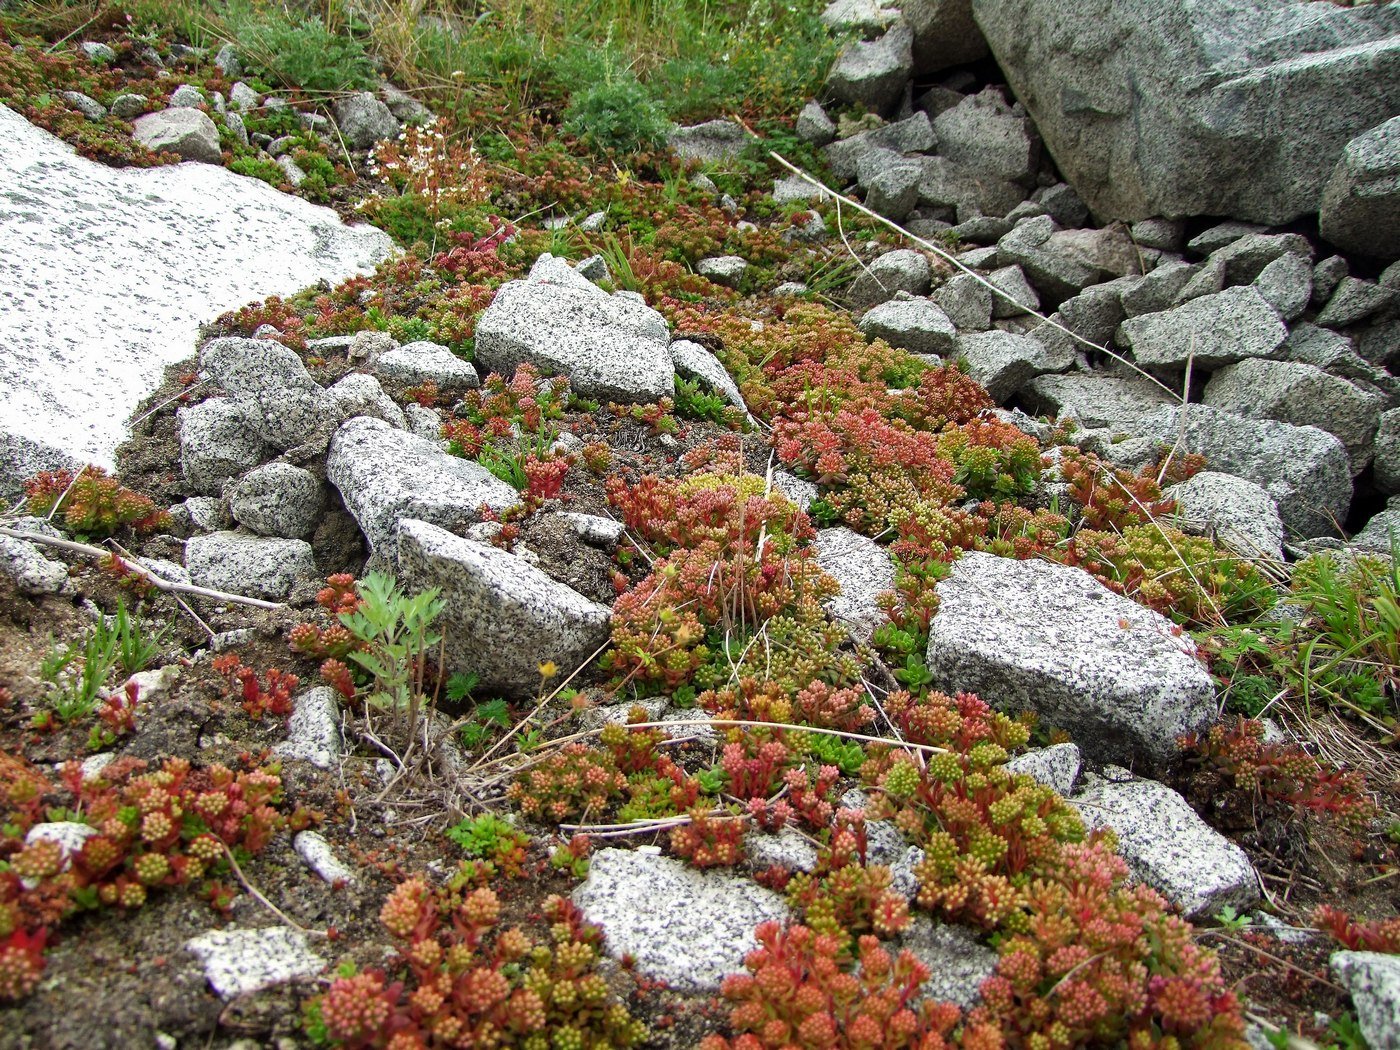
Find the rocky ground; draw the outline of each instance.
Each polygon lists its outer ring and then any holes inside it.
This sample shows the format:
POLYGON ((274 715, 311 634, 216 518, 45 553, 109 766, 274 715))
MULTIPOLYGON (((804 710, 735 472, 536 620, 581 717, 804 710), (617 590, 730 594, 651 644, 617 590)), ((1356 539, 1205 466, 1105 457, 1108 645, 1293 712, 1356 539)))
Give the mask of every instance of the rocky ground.
POLYGON ((1394 190, 1396 9, 1288 3, 1145 19, 1132 3, 1104 17, 1068 72, 1055 56, 1081 5, 975 0, 970 4, 833 3, 822 17, 843 46, 818 96, 765 127, 728 119, 674 128, 656 149, 586 155, 599 127, 472 136, 391 85, 330 96, 273 88, 238 51, 135 36, 118 17, 0 44, 10 208, 20 220, 0 272, 18 290, 5 313, 0 611, 0 1046, 812 1046, 1393 1046, 1400 1037, 1397 704, 1400 700, 1400 271, 1394 190), (77 237, 94 259, 122 244, 144 267, 63 297, 42 244, 77 237), (54 212, 45 185, 94 202, 102 223, 54 212), (101 160, 158 169, 113 172, 57 148, 17 113, 101 160), (1223 97, 1272 121, 1214 122, 1223 97), (1113 96, 1126 62, 1146 85, 1130 104, 1113 96))

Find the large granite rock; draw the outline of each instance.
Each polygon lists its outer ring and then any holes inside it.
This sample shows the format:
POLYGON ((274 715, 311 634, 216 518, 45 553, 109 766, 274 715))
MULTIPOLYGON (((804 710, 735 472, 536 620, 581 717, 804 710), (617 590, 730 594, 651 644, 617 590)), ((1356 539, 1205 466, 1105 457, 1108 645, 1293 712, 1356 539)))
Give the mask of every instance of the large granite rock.
POLYGON ((987 44, 973 17, 971 0, 904 0, 899 6, 914 32, 913 53, 915 74, 927 74, 982 58, 988 53, 987 44))
POLYGON ((1330 957, 1330 967, 1349 993, 1356 1008, 1357 1021, 1367 1046, 1375 1050, 1398 1050, 1400 1046, 1400 959, 1395 955, 1377 952, 1337 951, 1330 957))
POLYGON ((1245 478, 1263 487, 1275 501, 1285 528, 1301 538, 1337 535, 1338 525, 1345 522, 1352 497, 1350 461, 1345 446, 1335 436, 1319 429, 1270 420, 1252 420, 1203 405, 1187 405, 1184 422, 1179 407, 1162 409, 1141 420, 1135 429, 1144 436, 1203 455, 1213 469, 1245 478))
POLYGON ((147 169, 108 167, 77 156, 70 147, 0 105, 0 343, 0 431, 21 432, 83 460, 110 467, 128 417, 140 399, 159 384, 164 368, 188 356, 200 325, 226 311, 270 295, 289 295, 320 280, 334 281, 371 269, 394 251, 389 237, 373 227, 346 228, 335 213, 214 165, 186 164, 147 169))
POLYGON ((972 0, 973 14, 1016 95, 1027 107, 1059 168, 1100 220, 1225 215, 1276 225, 1318 209, 1329 176, 1348 141, 1400 111, 1400 9, 1393 5, 1339 6, 1274 0, 1214 0, 1210 3, 1163 3, 1158 0, 972 0))
POLYGON ((569 673, 591 656, 608 639, 611 611, 543 573, 519 557, 491 545, 463 539, 427 522, 410 519, 400 522, 397 547, 398 579, 411 590, 437 588, 445 605, 445 659, 449 668, 478 675, 482 688, 516 696, 531 695, 541 683, 540 665, 549 660, 569 673))
POLYGON ((1348 142, 1324 190, 1320 211, 1321 235, 1339 247, 1365 255, 1389 259, 1400 258, 1400 115, 1348 142))
POLYGON ((266 442, 279 449, 290 449, 310 440, 318 431, 325 431, 337 421, 336 405, 324 389, 312 379, 300 357, 292 350, 272 340, 228 337, 211 340, 200 349, 201 369, 229 394, 266 442))
POLYGON ((545 254, 537 260, 526 279, 505 283, 477 322, 475 357, 485 368, 509 377, 520 363, 530 362, 547 375, 567 375, 574 391, 584 396, 630 402, 653 402, 673 393, 675 371, 668 348, 669 330, 662 315, 622 292, 610 296, 561 260, 545 254))
POLYGON ((1202 296, 1173 309, 1129 318, 1119 327, 1118 341, 1132 349, 1134 358, 1140 365, 1150 368, 1183 368, 1192 360, 1195 368, 1214 369, 1248 358, 1267 356, 1285 341, 1288 332, 1274 309, 1254 287, 1236 287, 1212 295, 1202 296))
POLYGON ((1214 716, 1214 691, 1208 674, 1196 659, 1194 644, 1161 615, 1112 592, 1083 570, 1047 562, 1019 561, 971 551, 954 563, 949 576, 938 584, 939 608, 931 622, 927 661, 936 689, 975 692, 994 706, 1038 711, 1048 723, 1067 730, 1091 758, 1123 761, 1138 754, 1164 762, 1176 754, 1175 737, 1208 721, 1214 716))
POLYGON ((885 112, 894 106, 904 92, 913 68, 912 46, 913 34, 907 23, 900 21, 881 37, 873 41, 854 40, 843 49, 828 75, 826 86, 826 94, 836 102, 861 105, 874 112, 885 112))
POLYGON ((592 855, 587 880, 573 892, 573 899, 589 921, 602 925, 607 932, 605 949, 612 958, 632 957, 638 972, 682 992, 714 992, 728 974, 742 972, 744 956, 757 946, 753 929, 763 921, 787 922, 791 914, 782 895, 757 885, 748 877, 718 870, 700 871, 677 859, 639 851, 607 848, 592 855))
POLYGON ((876 600, 883 592, 893 591, 895 584, 895 566, 887 550, 871 539, 844 527, 820 529, 815 542, 817 563, 823 571, 835 578, 840 586, 840 593, 826 603, 827 612, 847 625, 853 637, 867 643, 876 629, 889 620, 876 600))
POLYGON ((331 441, 326 466, 328 480, 340 491, 346 509, 354 516, 372 549, 377 551, 391 539, 396 525, 401 519, 414 518, 447 528, 461 528, 479 521, 483 504, 498 512, 519 504, 519 493, 476 462, 449 455, 435 443, 371 417, 355 417, 341 426, 331 441))

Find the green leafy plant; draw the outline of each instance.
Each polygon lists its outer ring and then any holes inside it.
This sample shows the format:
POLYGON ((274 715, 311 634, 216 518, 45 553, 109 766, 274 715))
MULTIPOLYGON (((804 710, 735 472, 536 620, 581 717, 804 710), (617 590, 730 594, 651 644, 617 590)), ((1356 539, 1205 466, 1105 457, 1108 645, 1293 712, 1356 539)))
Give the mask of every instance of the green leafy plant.
POLYGON ((675 412, 683 418, 709 421, 718 425, 737 428, 743 426, 743 414, 721 396, 703 388, 699 382, 687 380, 678 376, 675 381, 675 412))
MULTIPOLYGON (((101 699, 103 690, 120 656, 120 638, 116 628, 100 617, 80 642, 53 649, 41 662, 41 676, 49 691, 49 702, 53 713, 64 725, 92 714, 101 699)), ((36 724, 47 724, 48 712, 42 712, 36 716, 36 724)))
POLYGON ((239 52, 254 67, 286 87, 297 87, 315 91, 342 91, 363 90, 373 85, 373 68, 363 45, 351 35, 333 32, 319 19, 295 16, 275 6, 255 5, 241 0, 228 6, 223 21, 236 39, 239 52))
POLYGON ((664 140, 669 124, 663 110, 636 79, 629 75, 587 88, 573 98, 564 113, 564 130, 578 138, 589 149, 599 154, 610 155, 631 154, 658 147, 664 140))
POLYGON ((475 817, 466 819, 445 831, 446 836, 461 848, 468 857, 490 862, 500 871, 511 877, 522 875, 526 849, 530 841, 530 837, 506 820, 488 812, 475 817))
POLYGON ((153 635, 148 633, 146 625, 127 610, 124 602, 119 599, 117 609, 114 615, 112 629, 116 637, 116 662, 127 675, 136 674, 151 665, 160 654, 170 630, 169 624, 153 635))
POLYGON ((411 596, 399 591, 394 578, 382 573, 371 573, 358 583, 356 590, 360 601, 357 610, 339 615, 340 622, 365 648, 346 654, 373 678, 365 701, 374 707, 416 713, 422 697, 428 658, 441 642, 441 635, 432 628, 444 606, 435 587, 411 596))

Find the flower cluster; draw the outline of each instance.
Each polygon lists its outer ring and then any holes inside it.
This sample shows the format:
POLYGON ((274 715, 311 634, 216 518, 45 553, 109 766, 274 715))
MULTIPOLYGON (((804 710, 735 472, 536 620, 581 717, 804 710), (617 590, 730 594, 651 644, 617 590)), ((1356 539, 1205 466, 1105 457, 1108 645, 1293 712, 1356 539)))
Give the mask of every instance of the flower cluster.
POLYGON ((598 817, 612 801, 623 794, 627 782, 609 751, 595 748, 576 742, 564 746, 537 765, 522 772, 508 788, 507 797, 518 806, 525 817, 560 822, 576 816, 598 817))

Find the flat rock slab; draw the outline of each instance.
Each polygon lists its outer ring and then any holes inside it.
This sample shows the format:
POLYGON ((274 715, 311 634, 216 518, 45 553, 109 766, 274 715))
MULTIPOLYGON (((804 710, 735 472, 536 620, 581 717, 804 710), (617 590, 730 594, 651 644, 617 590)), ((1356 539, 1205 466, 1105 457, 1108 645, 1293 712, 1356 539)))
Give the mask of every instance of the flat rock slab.
POLYGON ((610 630, 611 611, 548 576, 519 557, 488 544, 462 539, 430 523, 409 519, 399 524, 397 553, 400 582, 411 592, 435 586, 446 606, 443 617, 446 639, 445 659, 449 668, 478 674, 482 688, 499 690, 515 695, 529 695, 540 686, 540 664, 551 660, 564 672, 572 671, 604 643, 610 630))
POLYGON ((877 601, 881 593, 895 590, 895 566, 887 550, 871 539, 844 527, 819 530, 815 542, 817 563, 824 572, 836 579, 840 586, 840 593, 826 602, 826 609, 834 618, 846 624, 854 638, 867 643, 875 630, 889 620, 877 601))
POLYGON ((369 270, 394 251, 389 237, 373 227, 345 227, 333 212, 216 166, 190 163, 152 169, 113 169, 77 156, 69 146, 0 105, 0 307, 0 428, 41 435, 45 443, 81 459, 111 467, 115 448, 125 436, 125 421, 140 399, 159 383, 163 368, 191 354, 199 325, 251 300, 292 293, 320 280, 336 281, 369 270))
POLYGON ((326 960, 312 950, 305 935, 282 925, 258 929, 215 929, 188 941, 185 947, 203 963, 206 979, 223 1000, 229 1000, 301 977, 309 977, 319 973, 326 965, 326 960))
POLYGON ((1120 782, 1100 778, 1090 788, 1070 799, 1090 830, 1110 826, 1118 836, 1119 850, 1134 877, 1162 893, 1190 919, 1213 915, 1227 905, 1244 912, 1258 901, 1258 878, 1244 851, 1205 823, 1179 794, 1156 781, 1136 779, 1120 782))
POLYGON ((1208 721, 1214 714, 1214 694, 1209 676, 1195 658, 1193 643, 1161 615, 1112 592, 1083 570, 1046 562, 1013 560, 970 551, 953 564, 950 575, 938 584, 939 609, 931 621, 927 660, 934 687, 950 693, 966 690, 1001 708, 1038 710, 1048 723, 1067 730, 1091 757, 1123 761, 1138 751, 1163 762, 1176 754, 1175 737, 1208 721))
POLYGON ((411 517, 447 528, 463 528, 480 520, 480 509, 484 504, 499 512, 518 504, 520 494, 476 462, 449 455, 431 441, 372 418, 358 416, 341 425, 331 442, 327 462, 327 478, 340 492, 347 509, 354 516, 371 547, 376 550, 390 540, 397 521, 411 517))
POLYGON ((713 992, 728 974, 742 972, 744 956, 757 945, 753 929, 764 920, 787 921, 790 913, 783 896, 757 885, 750 878, 717 870, 700 871, 672 858, 649 853, 608 848, 592 855, 587 880, 574 891, 573 899, 589 920, 605 928, 607 954, 616 960, 630 954, 638 972, 683 992, 713 992))
POLYGON ((1367 1045, 1374 1050, 1397 1050, 1400 1046, 1400 959, 1393 955, 1375 952, 1339 951, 1330 956, 1331 969, 1351 995, 1357 1014, 1357 1020, 1367 1045))

